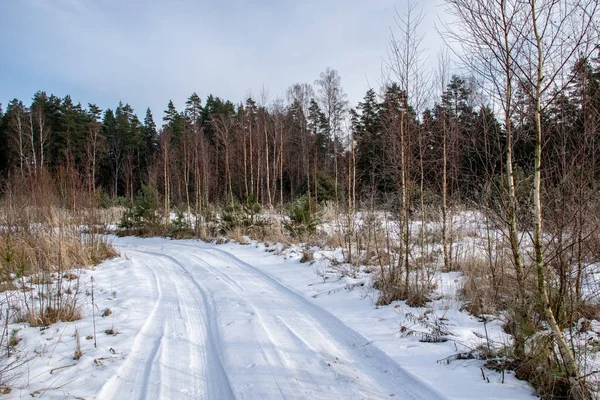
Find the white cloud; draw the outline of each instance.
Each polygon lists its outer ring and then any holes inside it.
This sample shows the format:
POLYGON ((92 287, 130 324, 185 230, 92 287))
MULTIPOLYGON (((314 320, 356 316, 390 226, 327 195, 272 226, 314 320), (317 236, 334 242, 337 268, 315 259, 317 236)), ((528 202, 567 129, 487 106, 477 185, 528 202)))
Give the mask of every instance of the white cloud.
MULTIPOLYGON (((188 95, 195 91, 204 99, 209 93, 239 102, 250 92, 258 94, 263 85, 268 88, 272 98, 283 95, 286 87, 297 82, 313 82, 327 66, 338 69, 352 105, 362 98, 369 84, 375 87, 380 80, 381 60, 385 57, 390 28, 393 24, 394 6, 403 7, 398 1, 384 0, 361 1, 357 0, 315 1, 230 1, 221 3, 184 0, 146 2, 141 0, 91 2, 76 0, 45 1, 41 0, 21 0, 8 6, 8 22, 0 31, 5 39, 10 34, 12 44, 4 42, 2 51, 10 53, 9 61, 12 65, 38 77, 37 86, 49 92, 63 92, 63 86, 76 87, 91 96, 95 93, 110 104, 99 104, 105 107, 114 107, 119 99, 131 103, 139 114, 149 105, 158 119, 170 98, 181 108, 188 95)), ((423 28, 427 31, 426 46, 438 50, 433 27, 434 15, 429 15, 423 28)), ((436 0, 421 2, 430 14, 438 12, 436 0)), ((79 99, 84 102, 100 102, 97 98, 79 99)))

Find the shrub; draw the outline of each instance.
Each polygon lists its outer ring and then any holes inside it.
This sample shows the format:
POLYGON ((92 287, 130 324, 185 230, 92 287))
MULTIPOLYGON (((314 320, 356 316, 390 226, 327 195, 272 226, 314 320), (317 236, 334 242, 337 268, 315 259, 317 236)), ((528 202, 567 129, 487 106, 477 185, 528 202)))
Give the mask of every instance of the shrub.
POLYGON ((305 263, 309 262, 310 263, 314 262, 314 254, 312 250, 308 247, 305 247, 302 252, 302 256, 300 260, 301 263, 305 263))
POLYGON ((189 237, 193 236, 193 232, 191 224, 189 220, 181 209, 175 209, 175 218, 171 220, 171 228, 170 235, 175 238, 182 238, 189 237))
MULTIPOLYGON (((311 177, 310 188, 310 192, 315 196, 315 185, 316 187, 316 197, 319 203, 333 201, 336 199, 335 192, 335 177, 329 173, 322 171, 318 171, 316 175, 316 186, 315 183, 314 177, 311 177)), ((299 193, 308 193, 308 187, 306 179, 299 188, 299 193)))
POLYGON ((96 190, 94 202, 96 206, 103 209, 107 209, 114 205, 112 200, 101 186, 96 190))
POLYGON ((295 237, 314 234, 320 221, 320 214, 315 203, 307 198, 307 196, 302 196, 293 203, 288 214, 288 220, 284 221, 284 225, 291 235, 295 237))
POLYGON ((249 197, 245 203, 240 203, 239 201, 235 200, 223 207, 222 212, 222 227, 225 232, 228 232, 236 228, 247 228, 264 225, 263 221, 258 218, 258 216, 262 210, 260 203, 253 197, 249 197))
POLYGON ((160 224, 159 218, 156 212, 156 207, 154 203, 155 194, 153 188, 146 186, 144 186, 141 193, 136 198, 133 204, 126 209, 119 224, 120 228, 128 230, 135 230, 141 233, 160 224))

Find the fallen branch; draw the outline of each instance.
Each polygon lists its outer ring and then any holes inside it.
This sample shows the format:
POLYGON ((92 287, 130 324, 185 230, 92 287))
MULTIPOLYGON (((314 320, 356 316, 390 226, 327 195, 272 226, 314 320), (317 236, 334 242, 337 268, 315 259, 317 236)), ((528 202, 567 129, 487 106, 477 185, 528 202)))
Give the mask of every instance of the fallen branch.
POLYGON ((53 374, 53 372, 59 370, 70 367, 77 365, 77 363, 73 363, 73 364, 63 366, 55 368, 50 370, 50 374, 53 374))

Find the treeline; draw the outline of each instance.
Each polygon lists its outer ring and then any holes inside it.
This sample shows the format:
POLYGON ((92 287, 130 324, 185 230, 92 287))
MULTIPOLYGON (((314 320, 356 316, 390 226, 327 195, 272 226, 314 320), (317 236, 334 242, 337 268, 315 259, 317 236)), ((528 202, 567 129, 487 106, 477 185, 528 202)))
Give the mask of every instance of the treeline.
MULTIPOLYGON (((270 105, 259 105, 252 97, 237 105, 209 94, 204 103, 195 92, 188 98, 182 111, 178 111, 170 100, 158 127, 149 108, 141 121, 128 104, 119 103, 115 109, 100 110, 94 103, 84 107, 67 96, 63 98, 37 91, 29 105, 18 99, 10 101, 1 117, 0 138, 1 143, 0 166, 3 176, 24 179, 45 171, 63 183, 64 194, 73 197, 99 190, 111 197, 123 197, 132 200, 145 184, 156 189, 168 205, 183 205, 196 212, 209 203, 255 200, 267 206, 285 203, 303 195, 322 201, 336 201, 355 210, 360 200, 396 193, 402 182, 422 185, 430 195, 439 196, 445 183, 450 197, 463 201, 479 201, 482 192, 500 184, 504 168, 505 131, 496 110, 486 102, 472 79, 453 76, 435 103, 418 114, 410 105, 399 85, 392 83, 379 94, 370 88, 355 108, 349 110, 337 71, 328 69, 313 85, 300 83, 289 88, 287 101, 279 100, 270 105), (441 176, 445 159, 447 176, 441 176), (404 164, 407 174, 399 174, 404 164)), ((581 174, 593 185, 600 176, 598 127, 600 123, 600 57, 573 64, 568 89, 556 94, 542 115, 545 132, 543 174, 550 187, 563 181, 567 172, 581 174)), ((522 89, 517 91, 512 122, 515 172, 516 179, 525 180, 531 176, 534 156, 533 105, 522 89)), ((72 197, 65 204, 78 203, 72 197)))

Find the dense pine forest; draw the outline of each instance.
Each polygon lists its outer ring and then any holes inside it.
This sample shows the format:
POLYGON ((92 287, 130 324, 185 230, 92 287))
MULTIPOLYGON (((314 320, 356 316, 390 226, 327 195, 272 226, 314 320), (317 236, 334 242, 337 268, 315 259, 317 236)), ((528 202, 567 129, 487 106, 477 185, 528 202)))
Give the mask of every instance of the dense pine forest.
MULTIPOLYGON (((116 233, 214 239, 223 234, 243 241, 248 236, 267 242, 287 241, 323 245, 317 227, 327 217, 335 232, 326 244, 343 250, 343 262, 354 267, 372 265, 379 306, 401 299, 414 306, 426 305, 435 286, 428 274, 435 269, 462 272, 466 279, 462 295, 469 312, 480 317, 502 313, 514 342, 497 354, 479 349, 468 357, 501 360, 494 368, 517 370, 518 377, 531 381, 541 397, 589 399, 595 391, 585 378, 598 374, 581 364, 588 351, 577 347, 573 332, 586 321, 600 318, 597 287, 591 294, 585 281, 600 259, 600 15, 597 1, 445 0, 446 7, 456 21, 439 28, 444 49, 439 57, 425 57, 418 28, 423 16, 412 6, 398 12, 380 86, 368 89, 359 103, 350 105, 339 72, 329 67, 309 83, 290 83, 285 96, 267 102, 265 94, 238 102, 195 88, 179 110, 171 99, 164 99, 164 110, 134 110, 125 100, 105 109, 40 90, 29 99, 13 99, 0 108, 0 192, 4 199, 6 224, 11 227, 11 213, 50 206, 72 213, 85 212, 87 233, 100 233, 96 213, 117 208, 120 219, 116 233), (469 212, 477 216, 478 224, 465 234, 457 218, 469 212), (456 243, 470 235, 477 251, 467 256, 456 243)), ((26 231, 35 220, 28 210, 16 225, 15 232, 26 231)))

